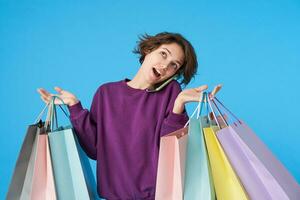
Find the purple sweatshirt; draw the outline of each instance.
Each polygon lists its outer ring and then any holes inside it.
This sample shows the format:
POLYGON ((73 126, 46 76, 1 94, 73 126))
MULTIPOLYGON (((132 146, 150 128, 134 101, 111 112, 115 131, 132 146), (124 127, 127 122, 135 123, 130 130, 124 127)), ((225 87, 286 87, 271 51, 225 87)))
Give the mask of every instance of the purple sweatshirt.
POLYGON ((183 127, 187 121, 188 117, 185 110, 182 114, 176 114, 172 112, 175 99, 180 92, 181 88, 178 82, 174 80, 169 83, 163 90, 154 93, 150 93, 145 90, 137 89, 131 87, 127 85, 128 79, 120 81, 107 83, 100 86, 94 96, 90 111, 83 108, 80 102, 74 105, 69 107, 71 115, 71 121, 82 147, 90 158, 97 160, 97 187, 99 195, 103 198, 113 200, 154 199, 159 149, 160 137, 183 127))

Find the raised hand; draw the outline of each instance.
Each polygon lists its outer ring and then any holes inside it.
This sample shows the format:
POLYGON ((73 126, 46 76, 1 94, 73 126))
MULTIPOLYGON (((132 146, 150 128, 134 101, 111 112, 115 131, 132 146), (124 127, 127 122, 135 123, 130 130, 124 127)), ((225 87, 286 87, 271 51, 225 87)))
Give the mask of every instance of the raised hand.
MULTIPOLYGON (((186 89, 181 92, 176 99, 174 105, 173 112, 178 114, 183 112, 184 107, 185 103, 192 102, 199 102, 200 98, 200 95, 202 95, 202 92, 206 90, 208 87, 207 85, 203 85, 196 88, 186 89)), ((216 86, 212 92, 211 92, 209 97, 212 98, 216 95, 217 92, 221 89, 222 85, 220 85, 220 84, 216 86)))
MULTIPOLYGON (((70 106, 74 105, 79 102, 79 101, 75 95, 68 91, 64 90, 59 87, 55 87, 54 89, 59 93, 57 94, 52 94, 50 93, 46 90, 42 88, 38 88, 37 90, 40 95, 41 95, 41 99, 46 103, 49 103, 54 95, 60 97, 66 105, 70 106)), ((62 101, 56 98, 54 103, 57 104, 62 104, 62 101)))

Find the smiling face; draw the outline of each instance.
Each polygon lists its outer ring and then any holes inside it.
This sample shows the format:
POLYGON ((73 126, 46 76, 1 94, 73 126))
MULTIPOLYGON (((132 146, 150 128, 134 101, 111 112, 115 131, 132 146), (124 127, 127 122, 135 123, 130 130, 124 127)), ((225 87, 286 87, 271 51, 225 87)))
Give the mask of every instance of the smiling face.
POLYGON ((181 47, 176 43, 172 43, 168 44, 163 44, 158 48, 147 54, 146 55, 141 67, 142 73, 143 71, 143 76, 148 84, 153 85, 161 82, 171 77, 181 68, 184 61, 184 53, 181 47))

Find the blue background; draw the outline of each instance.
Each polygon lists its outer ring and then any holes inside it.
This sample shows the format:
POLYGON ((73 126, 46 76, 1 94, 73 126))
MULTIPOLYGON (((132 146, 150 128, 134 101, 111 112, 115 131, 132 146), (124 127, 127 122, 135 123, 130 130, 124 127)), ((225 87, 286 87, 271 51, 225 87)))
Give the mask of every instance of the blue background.
MULTIPOLYGON (((44 105, 36 91, 37 87, 43 87, 54 93, 53 86, 59 86, 76 94, 85 107, 89 108, 94 93, 99 85, 106 82, 122 80, 126 77, 133 78, 139 67, 137 56, 131 53, 136 44, 139 35, 144 33, 153 34, 163 31, 179 32, 189 39, 196 49, 199 61, 198 75, 187 87, 191 88, 207 83, 211 88, 218 83, 223 83, 224 87, 218 96, 233 112, 249 124, 295 177, 300 182, 299 115, 300 111, 299 102, 300 96, 298 88, 300 84, 299 74, 300 60, 300 4, 299 0, 271 1, 208 1, 204 0, 192 1, 72 1, 1 1, 0 6, 0 120, 1 124, 0 143, 0 199, 3 199, 7 191, 17 157, 28 125, 32 123, 44 105)), ((187 104, 189 114, 197 103, 187 104)))

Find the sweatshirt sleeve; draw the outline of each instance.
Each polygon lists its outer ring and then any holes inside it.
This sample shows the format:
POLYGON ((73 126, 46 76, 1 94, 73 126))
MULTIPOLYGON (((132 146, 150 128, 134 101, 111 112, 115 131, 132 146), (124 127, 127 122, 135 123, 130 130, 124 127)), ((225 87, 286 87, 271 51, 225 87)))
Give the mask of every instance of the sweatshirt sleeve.
POLYGON ((175 131, 184 127, 185 123, 187 122, 189 118, 187 114, 186 109, 184 109, 183 113, 179 114, 173 113, 173 109, 175 101, 178 95, 181 91, 181 89, 179 83, 176 82, 171 89, 171 96, 168 105, 166 113, 161 129, 160 136, 163 136, 167 134, 175 131))
POLYGON ((100 92, 99 88, 94 96, 91 107, 89 112, 88 110, 83 108, 81 102, 78 102, 77 104, 68 107, 70 112, 70 119, 76 134, 82 147, 89 157, 95 160, 96 160, 97 150, 97 123, 99 117, 98 117, 97 113, 100 97, 99 99, 100 93, 100 92))

